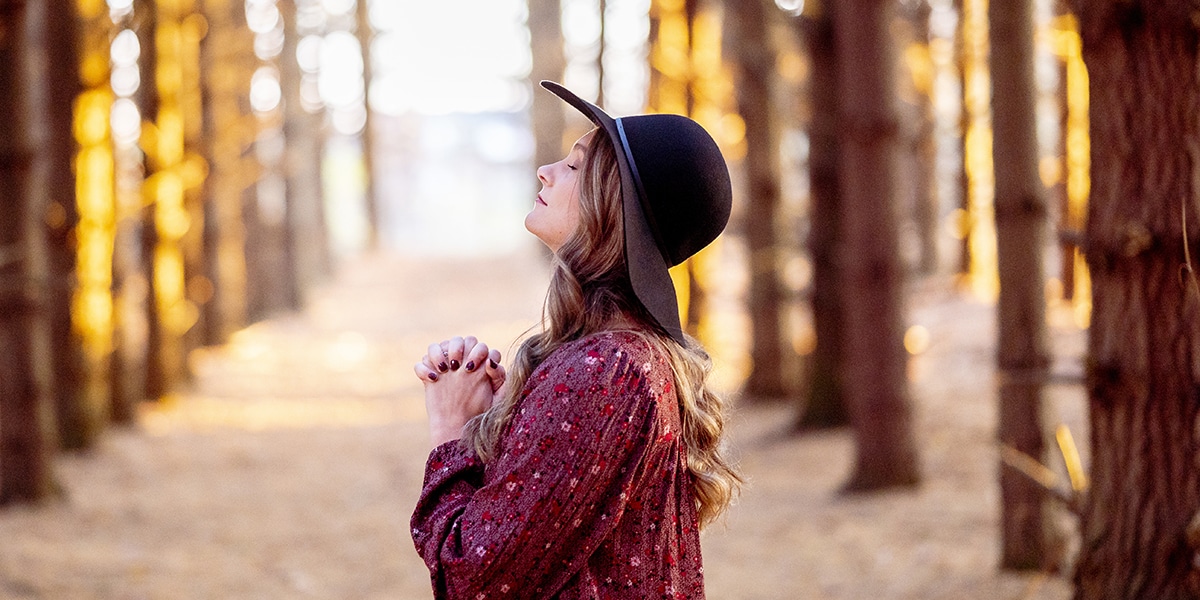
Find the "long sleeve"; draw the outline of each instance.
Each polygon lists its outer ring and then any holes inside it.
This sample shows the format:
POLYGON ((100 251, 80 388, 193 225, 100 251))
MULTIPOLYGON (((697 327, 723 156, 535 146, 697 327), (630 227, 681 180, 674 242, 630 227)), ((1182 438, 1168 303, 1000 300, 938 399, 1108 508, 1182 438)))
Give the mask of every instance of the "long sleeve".
MULTIPOLYGON (((645 502, 670 504, 670 495, 652 491, 666 479, 678 479, 681 451, 669 367, 644 344, 619 343, 611 334, 580 340, 558 350, 530 375, 496 460, 485 469, 475 455, 452 442, 434 449, 428 461, 424 487, 411 522, 414 542, 430 571, 437 598, 555 597, 567 585, 604 587, 605 582, 580 583, 579 577, 596 575, 586 569, 588 561, 604 545, 612 546, 613 532, 628 509, 646 510, 645 502), (669 411, 659 410, 665 393, 670 397, 669 411)), ((602 555, 612 557, 615 551, 607 546, 602 555)), ((630 561, 639 567, 639 551, 630 561)), ((630 565, 613 565, 614 572, 630 565)), ((659 513, 675 511, 660 507, 659 513)))

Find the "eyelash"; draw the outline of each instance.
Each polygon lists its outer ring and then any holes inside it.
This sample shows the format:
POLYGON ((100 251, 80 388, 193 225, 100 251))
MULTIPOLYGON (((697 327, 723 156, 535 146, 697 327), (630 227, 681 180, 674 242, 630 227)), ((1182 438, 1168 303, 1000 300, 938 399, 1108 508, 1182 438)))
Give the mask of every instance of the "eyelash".
POLYGON ((569 164, 567 164, 568 169, 572 170, 576 170, 577 168, 576 166, 569 164))

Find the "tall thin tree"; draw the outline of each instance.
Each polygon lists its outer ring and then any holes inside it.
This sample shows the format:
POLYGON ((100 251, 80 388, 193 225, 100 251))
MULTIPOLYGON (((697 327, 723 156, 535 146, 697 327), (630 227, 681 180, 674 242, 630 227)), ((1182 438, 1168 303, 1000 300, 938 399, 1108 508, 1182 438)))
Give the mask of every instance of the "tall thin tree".
POLYGON ((729 49, 736 83, 736 99, 739 112, 746 125, 745 139, 747 151, 743 162, 747 181, 746 196, 742 201, 746 206, 744 228, 750 256, 750 284, 748 308, 752 325, 751 370, 745 385, 745 394, 757 398, 782 398, 786 393, 783 371, 785 352, 790 352, 790 345, 786 344, 783 323, 783 291, 779 277, 779 250, 776 232, 781 197, 780 180, 780 138, 774 104, 774 85, 776 78, 775 53, 770 43, 762 39, 772 28, 771 16, 776 9, 770 0, 749 0, 741 2, 725 2, 726 33, 725 47, 729 49))
POLYGON ((825 429, 847 425, 850 421, 842 380, 844 310, 839 296, 842 263, 837 259, 843 241, 840 235, 842 195, 840 184, 840 146, 838 120, 838 58, 834 35, 833 12, 838 8, 834 0, 820 0, 805 3, 804 12, 795 22, 807 48, 812 67, 808 86, 811 108, 808 161, 810 198, 808 249, 813 268, 810 303, 816 341, 808 360, 804 393, 805 402, 797 422, 799 430, 825 429))
POLYGON ((284 45, 279 59, 284 115, 283 131, 286 142, 284 160, 287 195, 287 219, 288 253, 297 284, 291 299, 291 308, 302 305, 305 292, 327 277, 332 269, 331 258, 325 224, 321 171, 325 131, 321 109, 311 112, 302 103, 302 72, 298 62, 297 49, 301 36, 312 32, 301 29, 301 13, 324 10, 316 3, 306 0, 280 0, 279 5, 284 23, 284 45))
POLYGON ((31 167, 34 154, 29 74, 26 58, 29 3, 22 0, 0 2, 0 121, 7 125, 7 133, 0 137, 0 205, 6 217, 0 220, 0 503, 42 500, 52 492, 51 448, 55 436, 50 391, 49 329, 45 321, 44 300, 49 272, 42 212, 31 204, 31 167))
POLYGON ((841 177, 840 186, 844 201, 840 231, 844 243, 836 259, 842 264, 844 277, 839 295, 844 308, 842 380, 855 433, 856 461, 853 473, 845 487, 850 492, 918 484, 921 471, 913 431, 913 416, 906 375, 907 355, 903 345, 904 327, 903 303, 904 269, 898 258, 896 196, 899 138, 899 124, 895 82, 896 60, 890 29, 896 8, 891 0, 841 0, 833 14, 839 78, 837 84, 842 118, 839 128, 843 134, 840 155, 842 173, 867 174, 871 176, 841 177))
POLYGON ((1192 1, 1072 0, 1072 8, 1079 17, 1083 56, 1090 79, 1091 188, 1085 239, 1086 257, 1092 279, 1093 309, 1088 338, 1087 385, 1091 435, 1091 483, 1080 515, 1081 545, 1075 577, 1077 599, 1192 599, 1200 593, 1200 465, 1197 461, 1197 424, 1200 420, 1200 289, 1195 268, 1200 257, 1200 58, 1200 31, 1192 1))
MULTIPOLYGON (((1000 444, 1043 462, 1042 382, 1050 362, 1045 323, 1043 248, 1046 242, 1046 200, 1038 170, 1039 161, 1036 128, 1037 91, 1034 76, 1034 0, 989 3, 991 57, 995 198, 994 202, 998 247, 999 274, 997 370, 999 374, 998 436, 1000 444)), ((1035 569, 1049 565, 1045 498, 1037 484, 1016 469, 1000 467, 1002 568, 1035 569)))
POLYGON ((370 0, 356 0, 356 34, 361 48, 363 67, 363 106, 365 118, 360 136, 363 165, 365 173, 364 190, 367 218, 367 245, 369 249, 375 249, 379 247, 380 209, 380 201, 378 197, 378 187, 375 182, 375 150, 374 119, 370 99, 373 80, 373 59, 372 44, 375 36, 370 17, 370 0))
POLYGON ((38 151, 34 158, 30 191, 31 206, 46 215, 46 237, 50 271, 49 290, 45 297, 51 331, 52 384, 60 441, 64 447, 74 449, 90 446, 100 429, 103 412, 93 409, 104 400, 88 398, 88 366, 77 320, 72 313, 72 297, 76 287, 76 240, 79 217, 76 196, 76 180, 73 162, 76 150, 72 125, 75 100, 81 89, 79 78, 79 24, 74 2, 63 0, 30 3, 28 10, 28 52, 34 72, 48 73, 29 90, 40 109, 34 113, 32 131, 38 151))
MULTIPOLYGON (((528 0, 528 25, 531 37, 531 51, 532 65, 530 73, 531 84, 536 90, 539 80, 561 81, 565 67, 564 44, 561 20, 561 0, 528 0)), ((560 159, 563 152, 565 120, 561 102, 547 94, 534 93, 531 111, 532 126, 536 142, 534 159, 537 165, 550 164, 560 159)))

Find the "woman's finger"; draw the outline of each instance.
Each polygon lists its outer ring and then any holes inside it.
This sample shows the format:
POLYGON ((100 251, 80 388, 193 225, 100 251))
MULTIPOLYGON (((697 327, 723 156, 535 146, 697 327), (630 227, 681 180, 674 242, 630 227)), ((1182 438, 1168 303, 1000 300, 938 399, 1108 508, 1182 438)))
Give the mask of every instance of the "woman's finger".
POLYGON ((501 357, 499 350, 491 349, 485 368, 485 371, 488 376, 492 386, 493 392, 500 390, 503 386, 506 380, 506 371, 500 361, 501 357))
POLYGON ((443 373, 449 370, 449 366, 447 357, 448 355, 443 349, 440 344, 431 344, 427 351, 426 358, 429 362, 431 368, 436 368, 436 370, 443 373))
POLYGON ((414 371, 417 377, 424 382, 431 383, 438 381, 438 374, 423 362, 419 362, 414 365, 414 371))
POLYGON ((447 355, 448 363, 450 370, 454 371, 459 369, 462 363, 464 348, 464 338, 456 336, 449 340, 447 355))
MULTIPOLYGON (((469 346, 464 356, 464 368, 469 372, 475 371, 479 367, 483 366, 489 355, 489 350, 486 344, 477 341, 473 346, 469 346)), ((470 341, 470 337, 465 341, 470 341)))
MULTIPOLYGON (((429 370, 434 372, 438 372, 438 369, 431 358, 427 355, 422 357, 421 363, 426 366, 429 370)), ((441 360, 439 355, 439 361, 441 360)))

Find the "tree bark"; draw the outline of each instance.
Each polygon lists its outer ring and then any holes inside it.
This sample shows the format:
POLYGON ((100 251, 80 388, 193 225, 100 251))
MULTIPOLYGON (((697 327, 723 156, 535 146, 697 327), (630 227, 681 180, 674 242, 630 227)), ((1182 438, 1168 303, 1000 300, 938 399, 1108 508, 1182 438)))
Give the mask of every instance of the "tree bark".
POLYGON ((356 0, 356 33, 361 47, 363 66, 363 83, 365 119, 360 137, 363 164, 365 175, 364 190, 367 218, 367 247, 372 250, 379 249, 380 208, 377 187, 375 183, 374 138, 372 109, 370 101, 370 92, 373 78, 372 49, 374 33, 369 16, 370 0, 356 0))
POLYGON ((784 339, 782 286, 777 275, 779 271, 776 229, 780 202, 780 141, 774 106, 775 53, 770 44, 761 38, 771 29, 770 12, 778 9, 762 0, 750 0, 742 2, 727 2, 725 14, 728 39, 725 47, 731 48, 738 110, 746 125, 746 155, 743 161, 747 182, 747 196, 743 201, 751 209, 745 212, 745 235, 750 251, 750 285, 748 305, 752 326, 751 355, 752 368, 746 382, 744 393, 749 397, 761 399, 782 398, 787 392, 783 375, 783 357, 792 351, 784 339))
POLYGON ((1200 408, 1200 290, 1194 270, 1200 245, 1200 182, 1195 178, 1200 161, 1200 36, 1190 2, 1076 0, 1072 4, 1080 20, 1084 60, 1089 70, 1092 183, 1085 242, 1092 279, 1093 311, 1088 343, 1087 389, 1091 425, 1092 483, 1081 513, 1081 550, 1075 575, 1076 597, 1081 600, 1149 598, 1175 600, 1200 596, 1197 554, 1200 549, 1200 466, 1197 461, 1200 408))
POLYGON ((247 168, 246 154, 258 131, 257 119, 243 108, 249 104, 246 95, 255 64, 246 65, 246 61, 253 61, 253 38, 236 25, 245 20, 245 4, 235 0, 204 0, 204 11, 212 26, 201 47, 204 118, 202 145, 210 169, 204 184, 204 266, 210 297, 201 304, 203 329, 201 337, 204 344, 221 344, 246 324, 246 286, 245 229, 242 222, 241 192, 252 170, 247 168))
POLYGON ((46 321, 45 300, 49 267, 45 247, 43 215, 31 201, 31 173, 34 151, 32 134, 32 111, 26 61, 29 3, 19 0, 0 3, 0 121, 8 125, 7 133, 0 137, 0 206, 6 216, 0 220, 0 503, 39 501, 52 493, 53 410, 51 406, 49 329, 46 321))
POLYGON ((809 130, 810 147, 808 162, 810 186, 810 221, 808 246, 813 272, 810 302, 816 341, 806 372, 806 403, 797 422, 799 430, 819 430, 845 426, 850 422, 842 380, 844 310, 839 297, 842 265, 836 260, 843 242, 840 235, 842 195, 840 188, 839 162, 840 144, 838 132, 838 64, 832 12, 838 7, 834 0, 822 0, 807 6, 805 15, 798 20, 812 66, 809 86, 812 108, 809 130))
MULTIPOLYGON (((1038 148, 1036 136, 1036 111, 1037 93, 1034 77, 1034 0, 1016 0, 1009 2, 993 2, 989 4, 993 122, 993 153, 995 169, 995 219, 997 232, 1000 285, 998 303, 998 346, 999 402, 998 441, 1044 463, 1044 429, 1042 415, 1042 385, 1050 360, 1045 327, 1043 248, 1045 242, 1046 201, 1038 171, 1038 148)), ((1022 473, 1000 464, 1002 568, 1014 569, 1041 569, 1056 561, 1048 553, 1045 497, 1037 484, 1022 473)))
POLYGON ((58 426, 58 439, 65 449, 79 449, 92 446, 105 420, 106 398, 97 396, 103 385, 88 385, 99 374, 90 371, 76 317, 72 312, 72 297, 79 292, 76 268, 77 237, 80 218, 76 196, 76 176, 74 162, 76 147, 72 126, 74 101, 81 90, 79 79, 79 17, 72 1, 59 0, 30 3, 28 9, 30 91, 35 106, 41 107, 33 115, 34 148, 39 148, 33 159, 29 202, 34 211, 46 215, 46 245, 50 271, 48 291, 44 298, 51 333, 52 375, 51 383, 58 426))
POLYGON ((328 238, 325 228, 323 190, 320 170, 322 162, 324 129, 321 117, 308 112, 301 104, 302 73, 297 60, 296 49, 302 32, 298 28, 298 12, 300 3, 296 0, 280 0, 279 6, 284 23, 285 39, 282 53, 279 58, 284 120, 283 129, 285 141, 284 166, 287 194, 287 251, 296 282, 287 307, 296 310, 303 305, 306 292, 328 277, 332 269, 328 238))
MULTIPOLYGON (((914 203, 913 216, 920 249, 915 271, 926 276, 935 273, 938 267, 939 208, 937 186, 936 125, 933 77, 915 90, 915 110, 916 124, 911 135, 911 166, 913 178, 912 190, 914 203)), ((932 9, 928 0, 917 0, 910 4, 914 41, 928 49, 930 42, 929 20, 932 9)))
POLYGON ((900 137, 895 81, 896 58, 889 30, 896 9, 890 0, 841 0, 834 13, 842 139, 840 154, 842 172, 871 176, 844 177, 839 180, 844 201, 840 231, 845 244, 836 258, 845 273, 840 297, 845 309, 843 327, 845 345, 841 371, 855 436, 857 454, 854 472, 845 486, 847 491, 863 491, 917 484, 921 477, 912 427, 912 408, 907 388, 902 297, 905 271, 898 258, 896 186, 900 137))
POLYGON ((565 67, 561 21, 561 0, 528 0, 528 20, 531 37, 532 68, 530 74, 531 84, 534 90, 531 112, 532 125, 536 143, 534 160, 537 165, 551 164, 561 159, 564 151, 564 133, 565 121, 562 102, 551 95, 540 92, 539 81, 544 80, 561 81, 565 67))
MULTIPOLYGON (((959 168, 956 175, 959 214, 966 218, 971 212, 971 200, 970 179, 968 172, 967 138, 971 123, 969 83, 967 74, 971 40, 968 39, 968 26, 964 21, 964 0, 953 0, 954 12, 960 17, 956 33, 955 47, 960 87, 959 141, 958 145, 959 155, 959 168)), ((960 275, 969 275, 971 268, 971 254, 969 228, 965 220, 954 225, 961 236, 958 246, 955 268, 955 272, 960 275)))

